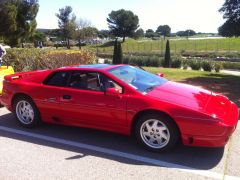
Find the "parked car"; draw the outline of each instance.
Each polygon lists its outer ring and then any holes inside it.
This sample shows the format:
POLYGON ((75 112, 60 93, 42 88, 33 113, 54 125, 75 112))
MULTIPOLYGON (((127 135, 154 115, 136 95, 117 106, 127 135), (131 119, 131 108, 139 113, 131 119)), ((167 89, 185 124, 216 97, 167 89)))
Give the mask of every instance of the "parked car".
POLYGON ((173 148, 179 140, 186 145, 193 146, 220 147, 225 145, 237 126, 238 118, 238 107, 226 97, 194 86, 169 81, 158 75, 152 74, 141 69, 127 65, 118 65, 96 64, 94 65, 81 65, 65 67, 52 70, 45 70, 19 73, 12 75, 4 76, 3 94, 0 98, 1 103, 14 113, 18 121, 21 125, 29 128, 38 125, 42 122, 84 127, 110 131, 127 135, 133 134, 136 138, 138 142, 148 149, 154 151, 165 151, 173 148))

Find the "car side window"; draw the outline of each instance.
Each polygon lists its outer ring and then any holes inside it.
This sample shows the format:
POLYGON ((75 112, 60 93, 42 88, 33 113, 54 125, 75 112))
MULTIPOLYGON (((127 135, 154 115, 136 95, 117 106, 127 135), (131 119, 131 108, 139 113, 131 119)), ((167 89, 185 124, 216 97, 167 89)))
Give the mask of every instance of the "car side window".
POLYGON ((70 79, 68 86, 69 87, 79 89, 89 90, 98 91, 103 91, 103 84, 101 82, 100 78, 100 74, 98 73, 80 72, 73 72, 70 79))
POLYGON ((70 74, 70 72, 68 71, 58 71, 60 72, 56 72, 47 77, 47 78, 43 83, 43 84, 53 86, 63 87, 67 85, 67 82, 69 78, 70 74))

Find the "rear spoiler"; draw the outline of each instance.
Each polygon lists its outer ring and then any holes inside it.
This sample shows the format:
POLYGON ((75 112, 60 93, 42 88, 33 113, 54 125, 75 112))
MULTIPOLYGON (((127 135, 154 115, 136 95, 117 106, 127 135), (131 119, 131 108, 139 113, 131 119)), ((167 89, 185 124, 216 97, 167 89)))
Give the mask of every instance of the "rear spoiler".
POLYGON ((26 72, 22 72, 9 75, 4 76, 4 80, 9 81, 10 81, 23 78, 24 77, 30 76, 36 72, 37 71, 30 71, 26 72))

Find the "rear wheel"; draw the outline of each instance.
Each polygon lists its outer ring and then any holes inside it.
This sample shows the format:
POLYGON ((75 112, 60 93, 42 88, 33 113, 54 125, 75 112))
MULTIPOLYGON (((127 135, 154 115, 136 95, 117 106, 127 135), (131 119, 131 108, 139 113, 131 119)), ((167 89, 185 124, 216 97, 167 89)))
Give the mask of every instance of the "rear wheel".
POLYGON ((27 127, 33 127, 37 125, 41 122, 39 112, 33 101, 29 98, 25 96, 19 96, 21 97, 17 97, 14 101, 14 113, 18 121, 22 126, 27 127))
POLYGON ((171 118, 157 114, 146 114, 139 118, 138 122, 136 123, 135 130, 135 135, 138 142, 143 145, 146 149, 157 152, 160 152, 172 149, 176 144, 179 138, 179 133, 178 129, 176 125, 172 120, 171 118))

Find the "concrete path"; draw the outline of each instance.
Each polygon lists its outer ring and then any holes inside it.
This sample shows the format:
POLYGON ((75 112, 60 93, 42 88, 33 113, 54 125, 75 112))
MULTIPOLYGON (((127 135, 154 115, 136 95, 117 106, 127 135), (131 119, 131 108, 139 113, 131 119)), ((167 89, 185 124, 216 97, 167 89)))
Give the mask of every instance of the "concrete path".
POLYGON ((177 147, 173 151, 165 153, 151 153, 138 146, 135 141, 128 137, 116 134, 83 128, 67 127, 52 125, 45 125, 32 129, 27 129, 19 126, 13 114, 8 111, 4 108, 0 108, 0 179, 57 179, 121 179, 126 180, 139 179, 161 179, 165 180, 178 179, 190 180, 195 179, 199 180, 214 179, 228 180, 233 179, 240 179, 240 158, 239 145, 240 128, 239 126, 228 144, 223 148, 194 148, 182 146, 177 147))
POLYGON ((240 76, 240 71, 226 70, 221 70, 220 72, 222 73, 229 74, 233 75, 240 76))

